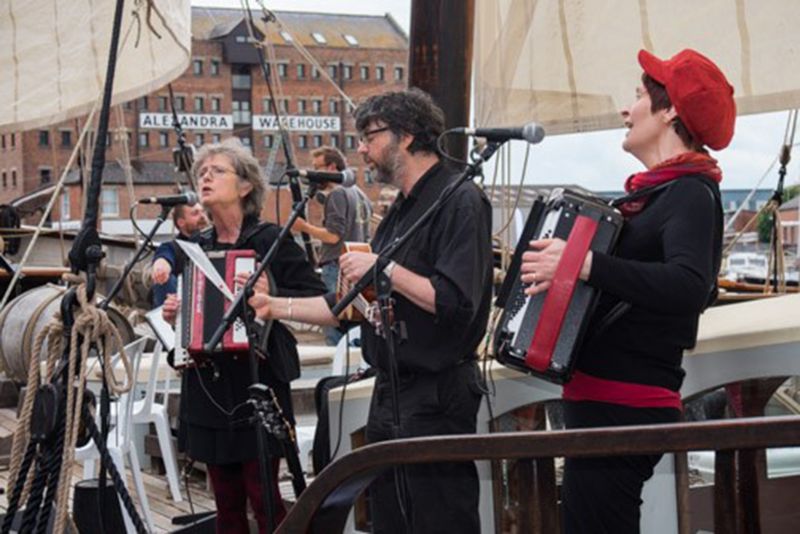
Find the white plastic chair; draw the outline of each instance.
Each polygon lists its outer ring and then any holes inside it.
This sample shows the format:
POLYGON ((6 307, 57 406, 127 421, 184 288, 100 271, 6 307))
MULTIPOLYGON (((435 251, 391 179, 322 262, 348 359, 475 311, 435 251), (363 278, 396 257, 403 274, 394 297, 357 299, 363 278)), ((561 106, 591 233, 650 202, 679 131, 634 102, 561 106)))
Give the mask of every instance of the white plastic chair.
MULTIPOLYGON (((135 383, 144 346, 148 338, 142 337, 125 346, 125 353, 131 362, 133 369, 134 384, 130 392, 121 395, 118 404, 119 408, 114 427, 109 432, 107 440, 107 447, 110 455, 118 471, 125 482, 125 456, 127 456, 135 488, 142 512, 147 526, 151 532, 154 528, 154 524, 143 482, 141 469, 136 449, 132 444, 132 413, 135 388, 135 383)), ((101 457, 93 441, 89 441, 86 445, 76 448, 74 460, 83 462, 83 473, 84 479, 96 478, 96 461, 101 457)), ((127 532, 135 531, 126 511, 121 505, 127 532)), ((113 367, 120 357, 116 354, 109 363, 113 367)))
POLYGON ((143 399, 134 401, 132 409, 132 424, 154 424, 166 472, 168 484, 173 501, 177 503, 182 501, 182 495, 180 489, 179 474, 175 451, 173 446, 170 426, 166 408, 169 383, 168 379, 163 403, 154 402, 159 367, 163 350, 161 342, 156 341, 153 351, 150 366, 150 371, 143 399))

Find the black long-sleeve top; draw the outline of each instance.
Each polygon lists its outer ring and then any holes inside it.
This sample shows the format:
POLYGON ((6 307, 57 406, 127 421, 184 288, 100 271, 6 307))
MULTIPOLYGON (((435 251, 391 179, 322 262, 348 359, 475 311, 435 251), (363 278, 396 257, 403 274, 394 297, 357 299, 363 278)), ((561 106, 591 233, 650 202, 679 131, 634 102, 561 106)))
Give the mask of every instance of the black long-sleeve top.
POLYGON ((589 284, 603 291, 577 363, 578 370, 593 376, 610 380, 664 387, 678 392, 684 376, 681 364, 683 351, 695 345, 699 315, 707 305, 718 274, 722 232, 722 215, 717 185, 707 179, 685 176, 677 179, 669 188, 652 195, 643 211, 626 220, 614 256, 594 252, 589 284), (606 329, 593 336, 594 326, 619 301, 631 303, 631 309, 606 329))

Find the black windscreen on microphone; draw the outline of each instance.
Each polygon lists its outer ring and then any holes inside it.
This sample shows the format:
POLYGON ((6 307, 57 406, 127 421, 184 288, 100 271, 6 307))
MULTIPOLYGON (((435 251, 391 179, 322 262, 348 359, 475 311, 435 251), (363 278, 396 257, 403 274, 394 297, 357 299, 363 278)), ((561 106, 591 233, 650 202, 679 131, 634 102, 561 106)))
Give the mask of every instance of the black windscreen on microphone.
POLYGON ((146 197, 140 200, 139 203, 144 204, 158 204, 162 206, 172 206, 184 204, 191 206, 198 202, 198 197, 196 193, 191 191, 182 194, 154 197, 146 197))
POLYGON ((532 122, 520 127, 477 128, 458 128, 454 131, 468 135, 485 138, 490 141, 505 141, 513 139, 523 140, 531 144, 536 144, 542 141, 545 136, 545 131, 543 127, 536 123, 532 122))
POLYGON ((356 184, 355 176, 352 170, 348 168, 341 171, 336 172, 296 169, 291 169, 287 170, 287 175, 291 177, 301 177, 311 182, 317 183, 326 182, 332 182, 346 187, 350 187, 356 184))

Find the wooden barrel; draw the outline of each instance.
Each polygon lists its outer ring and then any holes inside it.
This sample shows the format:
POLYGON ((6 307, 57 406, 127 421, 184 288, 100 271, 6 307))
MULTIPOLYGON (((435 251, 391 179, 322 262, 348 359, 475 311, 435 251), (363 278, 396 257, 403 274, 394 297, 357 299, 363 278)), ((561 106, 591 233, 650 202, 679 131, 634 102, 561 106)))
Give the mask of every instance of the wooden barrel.
MULTIPOLYGON (((64 287, 46 284, 25 292, 7 304, 0 314, 0 370, 4 371, 9 379, 19 382, 27 381, 29 359, 36 338, 59 309, 62 297, 66 290, 64 287)), ((125 345, 134 339, 133 328, 125 317, 113 308, 108 310, 109 316, 118 329, 125 345)), ((45 345, 42 355, 47 353, 45 345)))

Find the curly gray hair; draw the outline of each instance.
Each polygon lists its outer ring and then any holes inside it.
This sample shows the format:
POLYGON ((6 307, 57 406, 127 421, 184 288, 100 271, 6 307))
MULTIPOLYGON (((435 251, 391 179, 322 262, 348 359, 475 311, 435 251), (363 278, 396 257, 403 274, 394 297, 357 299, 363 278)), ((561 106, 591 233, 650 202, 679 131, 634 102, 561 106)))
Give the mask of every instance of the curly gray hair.
POLYGON ((251 184, 252 190, 241 200, 244 216, 253 215, 259 218, 265 193, 265 189, 262 171, 260 165, 249 149, 242 144, 238 137, 230 137, 220 143, 206 144, 199 149, 195 157, 191 172, 195 180, 199 180, 198 171, 207 158, 214 155, 224 155, 229 158, 240 180, 251 184))

